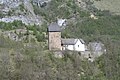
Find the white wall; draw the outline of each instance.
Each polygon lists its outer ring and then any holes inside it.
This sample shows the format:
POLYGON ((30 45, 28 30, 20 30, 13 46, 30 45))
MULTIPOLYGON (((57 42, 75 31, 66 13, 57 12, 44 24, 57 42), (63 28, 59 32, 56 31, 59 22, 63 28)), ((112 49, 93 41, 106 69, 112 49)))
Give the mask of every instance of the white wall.
POLYGON ((74 50, 74 45, 68 45, 66 48, 69 50, 74 50))
POLYGON ((82 44, 79 39, 74 46, 75 47, 75 51, 85 51, 85 44, 82 44))
POLYGON ((83 44, 79 41, 81 40, 78 40, 75 45, 65 45, 64 50, 66 46, 66 49, 70 50, 81 51, 85 51, 85 44, 83 44))
POLYGON ((65 49, 70 50, 74 50, 74 45, 64 45, 63 47, 62 45, 62 50, 67 50, 65 49))

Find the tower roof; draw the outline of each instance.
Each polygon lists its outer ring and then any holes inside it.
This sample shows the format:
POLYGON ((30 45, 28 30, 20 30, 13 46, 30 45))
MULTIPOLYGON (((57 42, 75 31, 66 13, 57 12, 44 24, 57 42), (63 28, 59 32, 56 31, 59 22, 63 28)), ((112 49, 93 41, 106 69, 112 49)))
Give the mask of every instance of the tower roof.
POLYGON ((48 31, 51 32, 60 32, 61 30, 60 26, 55 22, 56 23, 51 23, 48 27, 48 31))

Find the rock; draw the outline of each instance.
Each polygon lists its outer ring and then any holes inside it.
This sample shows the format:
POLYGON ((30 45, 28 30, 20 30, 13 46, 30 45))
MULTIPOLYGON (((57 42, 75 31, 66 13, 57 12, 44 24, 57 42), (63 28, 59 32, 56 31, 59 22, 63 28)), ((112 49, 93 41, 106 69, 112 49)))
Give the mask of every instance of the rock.
POLYGON ((18 20, 23 21, 21 22, 25 24, 26 25, 30 25, 28 24, 32 25, 36 24, 37 25, 41 25, 42 22, 37 18, 31 18, 27 16, 20 15, 18 16, 14 16, 2 18, 1 17, 0 22, 4 22, 8 23, 9 22, 13 22, 14 20, 18 20))
POLYGON ((0 5, 1 9, 0 7, 1 14, 4 14, 6 16, 1 18, 0 19, 1 22, 7 22, 5 23, 12 22, 15 20, 18 20, 23 21, 21 22, 27 25, 30 25, 28 24, 32 25, 36 24, 37 25, 41 25, 42 23, 41 18, 39 16, 35 15, 34 11, 33 6, 30 1, 31 0, 0 0, 0 4, 3 4, 1 5, 0 5), (22 12, 20 8, 21 8, 20 4, 21 5, 22 5, 23 10, 22 12), (7 15, 10 14, 9 16, 7 15))

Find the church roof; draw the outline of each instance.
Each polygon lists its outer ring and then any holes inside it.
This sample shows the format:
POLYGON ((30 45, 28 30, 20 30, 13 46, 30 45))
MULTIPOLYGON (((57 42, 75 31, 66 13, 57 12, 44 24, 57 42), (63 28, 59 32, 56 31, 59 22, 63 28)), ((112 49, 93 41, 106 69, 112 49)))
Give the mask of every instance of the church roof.
POLYGON ((61 42, 63 45, 72 45, 76 44, 77 41, 80 40, 80 42, 84 44, 85 43, 84 40, 80 39, 75 39, 71 38, 73 39, 62 39, 61 42))
POLYGON ((76 39, 62 39, 61 42, 63 45, 74 45, 76 43, 76 39))
POLYGON ((60 26, 55 22, 56 23, 51 23, 48 27, 48 31, 51 32, 60 32, 61 30, 60 26))

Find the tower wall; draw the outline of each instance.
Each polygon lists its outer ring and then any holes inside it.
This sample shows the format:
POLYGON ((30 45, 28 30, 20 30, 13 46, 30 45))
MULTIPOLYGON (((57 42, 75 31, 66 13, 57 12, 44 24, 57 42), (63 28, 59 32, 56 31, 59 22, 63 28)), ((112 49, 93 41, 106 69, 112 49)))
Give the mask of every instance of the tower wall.
POLYGON ((49 50, 61 50, 61 32, 48 32, 49 34, 49 42, 48 40, 49 44, 49 50))

